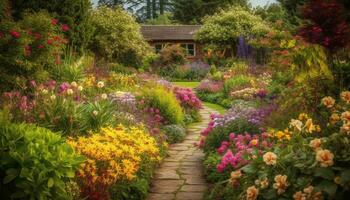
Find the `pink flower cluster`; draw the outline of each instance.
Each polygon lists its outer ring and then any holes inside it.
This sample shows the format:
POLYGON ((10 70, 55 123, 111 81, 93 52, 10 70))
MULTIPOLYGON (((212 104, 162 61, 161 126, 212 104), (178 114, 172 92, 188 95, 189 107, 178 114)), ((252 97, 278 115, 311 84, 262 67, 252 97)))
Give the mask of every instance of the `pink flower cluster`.
POLYGON ((200 85, 195 89, 200 92, 215 93, 220 92, 223 88, 223 84, 222 82, 207 80, 205 80, 200 83, 200 85))
POLYGON ((198 110, 202 108, 202 104, 201 102, 191 89, 188 89, 175 87, 173 90, 173 91, 181 105, 187 109, 193 110, 191 109, 198 110))
POLYGON ((230 133, 229 137, 229 141, 223 141, 220 146, 217 150, 218 154, 223 155, 221 161, 217 166, 217 172, 223 172, 226 168, 230 166, 234 169, 245 165, 250 161, 243 158, 244 155, 248 155, 250 158, 253 154, 253 150, 256 149, 258 150, 259 154, 262 154, 264 149, 272 147, 272 144, 267 141, 268 135, 267 133, 263 133, 260 135, 240 134, 236 135, 234 133, 230 133))
POLYGON ((211 120, 210 121, 208 124, 208 126, 200 133, 202 137, 201 138, 199 142, 199 147, 203 148, 205 144, 205 139, 215 127, 215 122, 214 122, 216 118, 220 117, 220 115, 215 114, 211 114, 210 117, 211 120))

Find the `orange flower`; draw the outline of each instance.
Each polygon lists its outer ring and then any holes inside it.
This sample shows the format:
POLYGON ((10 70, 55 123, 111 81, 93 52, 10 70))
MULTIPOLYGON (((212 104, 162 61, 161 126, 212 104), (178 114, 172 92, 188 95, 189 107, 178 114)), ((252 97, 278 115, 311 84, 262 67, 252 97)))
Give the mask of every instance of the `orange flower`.
POLYGON ((263 157, 264 162, 268 165, 272 165, 272 166, 276 164, 277 160, 277 155, 275 153, 271 152, 268 152, 264 154, 263 157))
POLYGON ((341 128, 341 131, 346 134, 349 135, 350 133, 350 122, 347 122, 346 124, 345 122, 341 128))
POLYGON ((252 187, 248 187, 247 192, 246 190, 247 196, 247 198, 245 199, 250 200, 256 200, 259 194, 259 190, 254 186, 250 186, 252 187))
POLYGON ((333 125, 334 124, 340 120, 340 116, 338 114, 334 113, 330 116, 330 121, 333 125))
POLYGON ((348 111, 344 112, 341 114, 341 119, 345 122, 350 122, 350 112, 348 111))
POLYGON ((319 150, 321 147, 322 142, 321 139, 313 139, 312 141, 311 139, 309 146, 313 148, 315 150, 319 150))
POLYGON ((276 177, 275 175, 274 181, 275 179, 275 183, 273 185, 274 188, 277 189, 277 193, 280 194, 284 193, 287 188, 289 185, 287 181, 287 176, 285 175, 277 175, 276 177))
POLYGON ((332 108, 334 106, 335 102, 335 101, 332 97, 328 96, 329 97, 325 97, 322 99, 322 103, 328 108, 332 108))
POLYGON ((333 160, 334 156, 335 155, 328 150, 323 150, 321 149, 316 152, 316 159, 320 164, 321 167, 328 167, 333 165, 334 164, 333 160))
POLYGON ((345 91, 343 92, 342 92, 340 96, 341 96, 342 100, 346 102, 346 103, 350 103, 350 91, 345 91))
POLYGON ((263 179, 260 183, 260 185, 261 189, 264 189, 268 187, 269 183, 268 179, 267 178, 263 179))
POLYGON ((293 199, 296 200, 306 200, 306 194, 305 194, 300 191, 296 192, 293 196, 293 199))

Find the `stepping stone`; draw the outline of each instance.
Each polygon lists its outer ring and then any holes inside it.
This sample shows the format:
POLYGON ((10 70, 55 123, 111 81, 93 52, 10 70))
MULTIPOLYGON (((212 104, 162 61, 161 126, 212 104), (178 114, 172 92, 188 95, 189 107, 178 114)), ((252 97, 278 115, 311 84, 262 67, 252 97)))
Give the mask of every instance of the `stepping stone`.
POLYGON ((162 168, 164 169, 161 169, 155 172, 154 178, 157 179, 163 179, 172 180, 176 180, 180 179, 180 177, 177 173, 176 170, 176 168, 171 169, 167 168, 162 168))
POLYGON ((207 190, 209 188, 205 185, 183 185, 181 189, 181 191, 188 192, 203 192, 207 190))
POLYGON ((175 199, 178 200, 202 200, 203 198, 203 193, 193 192, 178 192, 175 199))
POLYGON ((184 180, 157 180, 153 182, 150 191, 153 193, 163 194, 170 193, 174 193, 184 184, 184 180))

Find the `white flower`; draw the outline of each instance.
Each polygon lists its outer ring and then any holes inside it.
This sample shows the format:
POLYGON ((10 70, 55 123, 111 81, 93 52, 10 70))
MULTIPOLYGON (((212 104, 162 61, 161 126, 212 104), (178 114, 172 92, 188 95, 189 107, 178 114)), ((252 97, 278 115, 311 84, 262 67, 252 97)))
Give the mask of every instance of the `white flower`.
POLYGON ((78 86, 77 88, 80 92, 81 90, 82 92, 83 88, 82 86, 78 86))
POLYGON ((107 93, 106 95, 105 93, 101 95, 102 100, 103 99, 107 99, 107 93))
POLYGON ((72 88, 73 87, 77 87, 78 86, 76 82, 74 81, 72 82, 71 83, 72 88))
POLYGON ((67 89, 67 93, 68 95, 72 95, 74 93, 72 89, 67 89))
POLYGON ((95 110, 91 113, 95 116, 99 115, 98 114, 98 111, 95 110))
POLYGON ((100 81, 97 83, 97 87, 99 88, 103 88, 104 86, 104 82, 100 81))
POLYGON ((56 98, 56 96, 55 95, 51 95, 50 98, 51 100, 55 100, 56 98))
POLYGON ((303 123, 299 120, 293 119, 292 119, 290 123, 290 127, 294 127, 295 128, 299 131, 301 131, 303 123))

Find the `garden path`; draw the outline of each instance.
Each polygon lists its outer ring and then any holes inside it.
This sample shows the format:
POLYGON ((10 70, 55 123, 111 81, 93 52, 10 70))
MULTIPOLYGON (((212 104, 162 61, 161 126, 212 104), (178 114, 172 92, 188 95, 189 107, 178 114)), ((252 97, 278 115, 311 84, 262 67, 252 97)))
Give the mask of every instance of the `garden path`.
POLYGON ((206 128, 210 120, 210 113, 217 113, 216 111, 205 106, 200 112, 202 118, 202 122, 191 125, 187 130, 188 133, 184 141, 181 143, 170 145, 168 153, 169 155, 156 171, 151 184, 150 194, 149 195, 148 200, 202 200, 204 192, 209 188, 205 180, 202 162, 203 162, 204 156, 203 152, 193 144, 198 142, 199 140, 201 130, 206 128))

